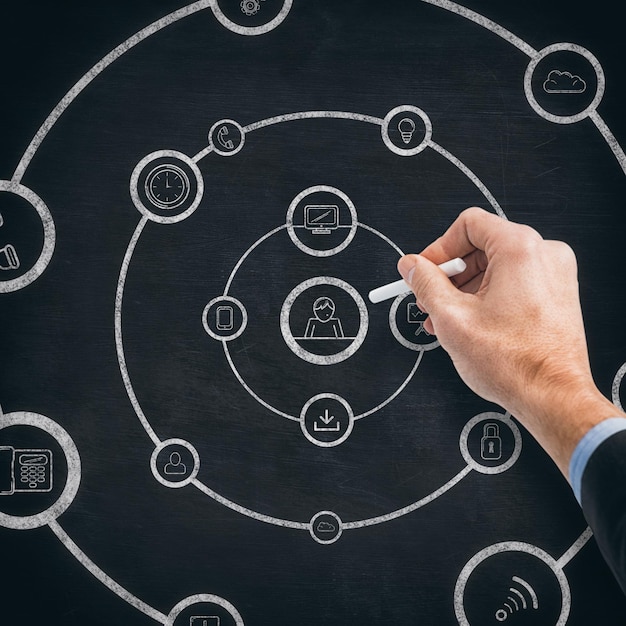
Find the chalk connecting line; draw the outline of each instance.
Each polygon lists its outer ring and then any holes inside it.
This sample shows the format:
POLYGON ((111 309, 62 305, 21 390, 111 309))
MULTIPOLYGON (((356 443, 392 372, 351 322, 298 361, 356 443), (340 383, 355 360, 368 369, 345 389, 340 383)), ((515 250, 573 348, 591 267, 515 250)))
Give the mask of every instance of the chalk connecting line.
MULTIPOLYGON (((487 475, 506 471, 518 458, 522 447, 519 429, 508 414, 485 413, 469 420, 461 435, 460 447, 466 466, 436 491, 414 503, 389 514, 345 523, 332 511, 321 511, 308 522, 291 521, 261 514, 234 503, 203 484, 197 477, 200 459, 192 445, 179 439, 161 441, 144 413, 132 385, 124 354, 122 324, 122 306, 126 279, 136 245, 149 221, 166 225, 186 219, 199 207, 205 187, 197 164, 209 155, 233 156, 243 148, 246 135, 277 124, 314 119, 343 119, 379 126, 385 146, 399 156, 412 157, 427 149, 434 150, 473 182, 498 215, 506 217, 494 196, 468 167, 432 139, 432 125, 426 113, 408 104, 390 111, 385 118, 340 111, 307 111, 275 116, 242 127, 234 120, 223 120, 212 127, 210 144, 192 157, 170 150, 149 154, 133 173, 130 196, 142 215, 126 251, 119 276, 115 305, 115 338, 121 375, 137 417, 156 448, 151 463, 155 478, 170 488, 192 485, 226 507, 257 520, 287 528, 307 531, 321 544, 334 543, 344 530, 353 530, 387 522, 413 512, 450 490, 473 470, 487 475), (472 458, 467 440, 472 429, 487 423, 509 430, 513 443, 513 453, 496 464, 472 458), (160 174, 177 176, 186 197, 164 198, 156 191, 151 205, 140 195, 138 183, 147 165, 168 158, 178 163, 162 170, 153 167, 150 180, 157 188, 160 174), (177 482, 158 475, 157 455, 169 445, 177 445, 190 453, 195 468, 191 475, 177 482), (402 141, 390 135, 390 125, 403 115, 402 141), (423 124, 424 138, 416 143, 410 139, 418 124, 423 124), (316 529, 316 524, 326 532, 333 527, 331 538, 316 529), (239 133, 238 145, 231 139, 239 133)), ((524 92, 532 109, 541 117, 555 124, 573 124, 589 118, 601 133, 625 174, 626 155, 597 110, 605 91, 605 77, 600 63, 588 50, 571 43, 555 44, 539 51, 493 21, 461 5, 447 0, 420 0, 468 19, 505 40, 530 58, 524 79, 524 92), (540 101, 536 92, 536 73, 541 62, 558 52, 585 58, 595 73, 595 95, 584 109, 556 114, 546 108, 545 100, 540 101)), ((0 294, 26 287, 44 272, 53 254, 56 240, 54 221, 43 200, 21 182, 37 150, 66 109, 104 70, 138 44, 167 27, 208 8, 222 25, 240 36, 259 36, 270 32, 282 24, 292 9, 292 0, 286 0, 276 16, 263 26, 245 27, 230 20, 222 11, 217 0, 201 0, 163 17, 126 40, 89 70, 70 90, 48 116, 28 146, 10 181, 0 181, 0 191, 19 195, 35 208, 44 227, 42 253, 33 268, 14 281, 0 282, 0 294)), ((70 435, 48 417, 31 413, 2 414, 0 408, 0 429, 19 424, 43 429, 61 445, 68 462, 68 479, 59 500, 44 512, 23 518, 0 513, 0 527, 28 529, 47 525, 78 561, 115 594, 159 623, 173 626, 180 613, 193 604, 209 603, 224 608, 238 626, 244 621, 232 604, 212 594, 192 596, 180 602, 167 615, 146 604, 107 575, 77 546, 57 521, 74 500, 80 481, 80 458, 70 435)), ((566 624, 572 599, 563 569, 593 536, 588 527, 558 560, 537 547, 520 542, 506 542, 487 547, 470 559, 459 576, 453 597, 458 624, 469 624, 464 607, 464 591, 476 567, 495 554, 522 552, 536 557, 553 571, 561 588, 562 602, 557 626, 566 624)), ((401 254, 401 250, 382 233, 357 220, 355 207, 342 191, 321 186, 304 191, 298 201, 315 192, 331 192, 343 201, 352 218, 344 243, 331 250, 315 250, 300 238, 293 218, 297 202, 290 207, 286 222, 263 236, 246 251, 231 273, 221 298, 232 312, 239 306, 242 321, 238 333, 244 332, 248 315, 242 302, 229 295, 235 276, 246 258, 267 240, 286 229, 293 243, 310 256, 322 257, 340 253, 348 246, 358 229, 367 231, 401 254)), ((227 362, 241 385, 259 404, 274 414, 301 424, 306 437, 316 445, 329 446, 344 442, 349 431, 334 441, 317 440, 307 429, 306 415, 294 416, 262 399, 240 376, 227 345, 237 334, 225 336, 206 324, 206 331, 222 344, 227 362)), ((414 366, 395 392, 376 406, 355 416, 346 400, 334 398, 344 406, 351 425, 389 405, 404 389, 416 373, 426 351, 439 345, 411 344, 399 331, 390 314, 391 328, 399 342, 418 353, 414 366)), ((302 359, 320 365, 330 365, 352 355, 361 345, 325 359, 309 351, 291 337, 291 329, 284 323, 281 329, 289 346, 302 359)), ((508 610, 519 609, 519 598, 527 608, 523 592, 529 593, 529 607, 536 609, 539 602, 529 583, 514 575, 511 602, 496 612, 497 621, 505 621, 508 610)), ((347 284, 337 280, 324 283, 344 288, 353 297, 367 331, 367 313, 358 293, 352 293, 347 284)), ((619 404, 619 388, 626 369, 623 365, 613 384, 613 397, 619 404)))

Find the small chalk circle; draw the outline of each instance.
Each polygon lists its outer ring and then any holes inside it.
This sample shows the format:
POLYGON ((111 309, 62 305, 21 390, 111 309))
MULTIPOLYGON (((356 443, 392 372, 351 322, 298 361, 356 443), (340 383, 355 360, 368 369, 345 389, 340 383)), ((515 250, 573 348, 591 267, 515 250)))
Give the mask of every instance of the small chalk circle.
MULTIPOLYGON (((370 301, 375 304, 410 292, 411 288, 403 279, 377 288, 369 292, 368 296, 370 301)), ((456 258, 443 263, 437 266, 450 278, 464 272, 467 266, 465 262, 460 258, 456 258)))

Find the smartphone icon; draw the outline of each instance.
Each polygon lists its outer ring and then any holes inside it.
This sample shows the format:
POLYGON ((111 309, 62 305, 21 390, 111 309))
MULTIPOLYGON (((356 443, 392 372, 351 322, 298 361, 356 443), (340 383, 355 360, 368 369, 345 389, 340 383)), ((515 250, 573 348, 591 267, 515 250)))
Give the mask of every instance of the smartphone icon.
POLYGON ((220 618, 217 616, 192 616, 190 619, 190 626, 220 626, 220 618))
POLYGON ((216 311, 216 321, 217 329, 221 331, 229 331, 233 330, 234 326, 234 311, 233 307, 229 306, 219 306, 216 311))

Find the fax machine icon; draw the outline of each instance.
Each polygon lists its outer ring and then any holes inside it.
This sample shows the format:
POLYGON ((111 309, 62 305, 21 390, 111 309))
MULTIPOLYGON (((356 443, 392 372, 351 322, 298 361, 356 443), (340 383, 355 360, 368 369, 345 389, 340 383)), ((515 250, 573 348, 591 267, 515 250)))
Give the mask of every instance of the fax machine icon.
POLYGON ((0 446, 0 496, 22 493, 46 493, 52 491, 53 485, 53 455, 51 451, 46 449, 18 449, 8 446, 0 446))

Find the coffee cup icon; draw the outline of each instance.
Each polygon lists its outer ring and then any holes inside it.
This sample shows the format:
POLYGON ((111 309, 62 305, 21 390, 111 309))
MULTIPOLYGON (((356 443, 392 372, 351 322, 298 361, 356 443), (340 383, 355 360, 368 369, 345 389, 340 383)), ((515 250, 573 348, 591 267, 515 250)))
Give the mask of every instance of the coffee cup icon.
POLYGON ((0 270, 5 270, 5 271, 18 269, 20 267, 20 263, 19 258, 15 249, 13 245, 8 244, 1 248, 0 249, 0 270))

